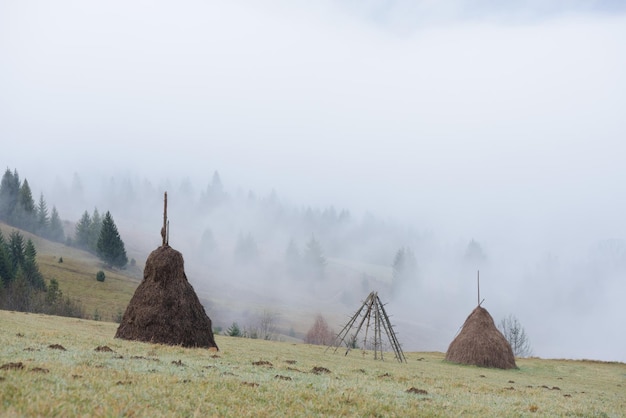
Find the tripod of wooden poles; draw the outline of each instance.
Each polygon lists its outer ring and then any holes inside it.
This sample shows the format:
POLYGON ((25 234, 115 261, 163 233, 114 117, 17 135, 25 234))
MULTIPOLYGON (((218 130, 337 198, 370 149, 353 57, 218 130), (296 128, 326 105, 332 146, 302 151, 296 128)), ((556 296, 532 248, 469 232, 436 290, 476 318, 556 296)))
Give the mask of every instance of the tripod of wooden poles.
POLYGON ((365 325, 364 336, 362 342, 362 346, 365 351, 367 345, 370 328, 373 333, 372 339, 373 343, 374 358, 384 360, 383 355, 383 341, 382 336, 383 330, 386 335, 393 350, 396 359, 400 362, 406 362, 406 359, 393 329, 393 327, 385 310, 384 305, 379 298, 377 292, 371 292, 360 308, 338 334, 333 342, 327 349, 334 347, 334 353, 341 345, 345 344, 347 349, 344 355, 347 355, 351 349, 357 347, 357 339, 359 334, 365 325), (356 332, 350 333, 354 328, 357 321, 356 332))

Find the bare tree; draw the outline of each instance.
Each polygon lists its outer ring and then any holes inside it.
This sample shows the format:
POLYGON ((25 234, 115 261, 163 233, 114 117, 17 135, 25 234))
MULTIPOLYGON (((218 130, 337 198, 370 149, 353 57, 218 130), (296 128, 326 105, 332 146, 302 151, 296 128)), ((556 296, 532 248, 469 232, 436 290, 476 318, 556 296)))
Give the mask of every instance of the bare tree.
POLYGON ((322 315, 317 315, 314 323, 305 336, 304 342, 309 344, 324 345, 328 345, 332 343, 335 336, 333 332, 330 328, 327 322, 322 315))
POLYGON ((277 314, 266 310, 264 310, 257 319, 255 323, 249 326, 244 328, 242 335, 247 338, 269 340, 274 340, 276 337, 277 325, 276 327, 277 314))
POLYGON ((498 325, 498 328, 502 333, 511 346, 513 352, 516 357, 528 357, 532 355, 532 348, 524 329, 516 317, 511 314, 509 316, 501 320, 498 325))

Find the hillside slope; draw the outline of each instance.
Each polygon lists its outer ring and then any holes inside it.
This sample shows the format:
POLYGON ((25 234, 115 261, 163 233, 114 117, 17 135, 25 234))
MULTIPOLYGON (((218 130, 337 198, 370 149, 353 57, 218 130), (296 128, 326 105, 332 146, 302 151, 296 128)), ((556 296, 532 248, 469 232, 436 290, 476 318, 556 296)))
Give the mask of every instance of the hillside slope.
POLYGON ((626 364, 581 361, 528 359, 518 359, 519 370, 486 369, 443 362, 443 353, 407 353, 407 363, 397 363, 391 355, 383 361, 373 359, 372 353, 355 350, 345 357, 342 349, 336 353, 319 346, 217 336, 218 353, 202 349, 189 349, 114 339, 116 324, 41 315, 0 311, 0 414, 8 416, 255 416, 536 416, 622 416, 625 409, 626 364))
POLYGON ((90 253, 61 243, 53 242, 7 225, 0 222, 0 229, 6 238, 14 229, 24 236, 25 240, 31 239, 37 251, 37 260, 40 270, 47 282, 53 278, 57 280, 63 294, 80 303, 83 307, 87 316, 108 321, 115 321, 122 314, 140 281, 142 267, 136 266, 123 270, 114 270, 106 269, 98 258, 90 253), (96 273, 100 270, 105 271, 106 278, 104 282, 97 282, 96 273))

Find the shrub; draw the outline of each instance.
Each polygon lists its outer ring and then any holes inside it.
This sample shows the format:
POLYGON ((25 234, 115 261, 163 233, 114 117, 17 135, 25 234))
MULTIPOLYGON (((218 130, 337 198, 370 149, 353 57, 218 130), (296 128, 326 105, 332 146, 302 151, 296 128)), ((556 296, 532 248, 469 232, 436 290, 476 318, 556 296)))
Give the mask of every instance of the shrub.
POLYGON ((105 275, 104 271, 101 270, 97 272, 96 277, 97 281, 102 282, 106 281, 105 280, 105 275))
POLYGON ((234 337, 241 337, 242 335, 241 329, 240 329, 238 324, 235 322, 233 322, 231 326, 226 330, 226 335, 234 337))

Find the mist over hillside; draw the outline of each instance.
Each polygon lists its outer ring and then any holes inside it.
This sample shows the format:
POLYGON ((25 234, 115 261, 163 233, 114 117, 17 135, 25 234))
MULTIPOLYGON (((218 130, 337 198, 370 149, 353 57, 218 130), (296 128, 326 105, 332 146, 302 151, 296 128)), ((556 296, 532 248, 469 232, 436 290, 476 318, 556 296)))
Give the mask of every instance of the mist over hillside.
POLYGON ((406 349, 444 350, 476 303, 476 273, 480 269, 483 304, 496 320, 513 313, 524 326, 537 356, 626 360, 626 337, 619 331, 626 319, 623 297, 626 291, 625 153, 626 109, 626 6, 614 1, 437 2, 376 0, 365 2, 323 1, 159 2, 150 5, 117 1, 82 4, 63 0, 55 2, 0 2, 0 162, 30 181, 35 199, 42 193, 66 221, 76 222, 85 210, 111 211, 130 255, 140 264, 160 242, 163 191, 169 192, 170 243, 185 254, 189 279, 206 298, 211 316, 227 327, 232 320, 247 321, 267 308, 279 312, 282 326, 298 331, 320 311, 338 329, 371 289, 380 291, 406 349), (326 259, 324 280, 296 280, 288 259, 321 251, 326 259), (415 258, 415 278, 392 285, 392 264, 401 248, 410 248, 415 258), (480 246, 481 258, 468 249, 472 240, 480 246), (212 177, 216 169, 221 176, 221 189, 212 177))
POLYGON ((477 237, 447 235, 438 231, 402 222, 365 211, 358 215, 348 208, 300 206, 281 197, 280 191, 271 189, 265 194, 241 188, 230 190, 227 177, 215 172, 202 180, 186 178, 154 181, 137 175, 117 174, 102 177, 76 173, 55 179, 51 186, 52 194, 42 190, 49 202, 56 202, 63 218, 75 222, 85 210, 111 211, 130 254, 141 264, 160 243, 164 192, 168 191, 168 216, 170 223, 170 244, 185 255, 187 277, 207 304, 207 310, 216 324, 226 329, 233 321, 250 325, 266 312, 273 314, 281 331, 302 335, 318 313, 325 315, 337 331, 371 291, 377 291, 384 300, 406 350, 445 350, 467 315, 477 303, 476 275, 481 270, 481 299, 497 321, 513 313, 527 330, 535 355, 546 357, 586 357, 621 360, 623 343, 620 336, 610 330, 621 318, 619 296, 624 289, 623 275, 626 271, 626 243, 620 239, 575 242, 547 251, 531 247, 521 248, 515 238, 490 242, 477 237), (416 273, 403 280, 394 280, 393 266, 396 255, 401 248, 410 248, 416 259, 416 273), (326 262, 320 277, 306 269, 305 252, 312 239, 318 242, 326 262), (290 247, 295 248, 297 260, 290 260, 290 247), (471 253, 472 245, 477 245, 479 254, 471 253))

